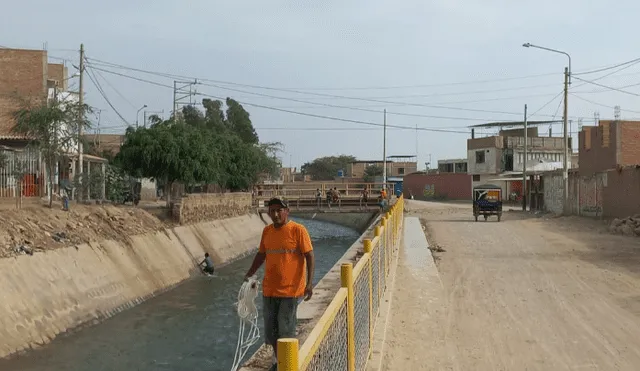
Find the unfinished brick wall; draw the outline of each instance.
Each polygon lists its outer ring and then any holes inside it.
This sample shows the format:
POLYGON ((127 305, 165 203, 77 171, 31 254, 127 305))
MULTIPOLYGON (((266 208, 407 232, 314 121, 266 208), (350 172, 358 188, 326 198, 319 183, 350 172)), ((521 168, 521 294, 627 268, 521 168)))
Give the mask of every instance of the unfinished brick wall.
MULTIPOLYGON (((582 176, 575 172, 569 173, 569 211, 574 215, 610 218, 622 218, 640 214, 640 167, 630 166, 624 168, 595 173, 589 176, 582 176)), ((544 201, 547 212, 562 213, 562 177, 561 172, 550 172, 543 175, 544 181, 544 201)))
POLYGON ((0 135, 4 135, 11 134, 11 130, 14 125, 13 112, 18 109, 24 104, 28 102, 33 103, 39 99, 45 98, 47 93, 47 78, 48 70, 47 55, 46 51, 40 50, 5 49, 0 48, 0 135))
POLYGON ((606 172, 606 183, 603 189, 602 195, 603 201, 603 212, 604 216, 610 218, 615 217, 622 218, 635 215, 640 213, 640 168, 634 166, 618 170, 610 170, 606 172))
POLYGON ((238 193, 218 193, 186 194, 173 204, 172 213, 174 220, 180 224, 191 224, 205 221, 229 218, 250 213, 252 209, 252 198, 251 193, 238 193))
POLYGON ((627 166, 640 164, 640 122, 636 121, 610 121, 601 120, 599 126, 585 127, 579 134, 580 145, 579 150, 579 169, 581 175, 586 176, 590 176, 597 172, 603 172, 621 166, 627 166))
POLYGON ((417 199, 424 199, 441 198, 455 200, 470 200, 472 197, 472 176, 464 173, 427 174, 414 173, 405 176, 403 180, 403 192, 406 198, 412 195, 417 199))
POLYGON ((58 64, 48 63, 48 74, 47 79, 52 80, 57 82, 59 91, 66 91, 68 86, 68 68, 62 64, 58 64))
POLYGON ((633 122, 622 122, 621 128, 620 143, 621 151, 619 165, 623 166, 640 165, 640 122, 635 121, 633 122))

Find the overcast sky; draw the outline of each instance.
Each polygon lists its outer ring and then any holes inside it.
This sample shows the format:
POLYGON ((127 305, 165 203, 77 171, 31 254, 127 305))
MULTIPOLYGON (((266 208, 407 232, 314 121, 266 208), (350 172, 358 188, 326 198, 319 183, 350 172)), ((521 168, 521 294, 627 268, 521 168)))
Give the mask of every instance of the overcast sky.
MULTIPOLYGON (((283 164, 297 166, 323 155, 351 154, 363 160, 382 158, 383 130, 378 126, 306 116, 266 108, 379 124, 383 122, 382 109, 388 109, 387 124, 415 129, 388 128, 387 155, 414 155, 417 151, 422 168, 430 155, 433 165, 439 159, 466 157, 466 139, 470 137, 468 126, 490 121, 522 120, 523 105, 527 103, 533 120, 561 119, 562 72, 567 63, 567 56, 521 46, 527 42, 568 52, 572 55, 573 84, 568 107, 574 133, 578 130, 578 117, 583 117, 583 125, 593 125, 596 110, 602 119, 614 117, 614 105, 620 105, 622 118, 629 119, 640 116, 640 63, 583 75, 578 74, 640 58, 640 42, 635 33, 640 2, 629 0, 606 1, 550 0, 528 1, 501 0, 293 1, 182 1, 78 1, 23 0, 5 3, 0 18, 0 46, 39 49, 46 43, 52 63, 66 58, 72 74, 77 63, 80 42, 95 67, 171 86, 174 79, 96 64, 95 59, 138 69, 203 79, 196 91, 218 97, 230 96, 244 104, 262 141, 281 141, 287 146, 283 164), (436 132, 423 129, 444 129, 458 132, 436 132), (577 79, 594 80, 604 88, 577 79), (622 88, 627 94, 605 87, 622 88), (339 128, 336 132, 318 129, 339 128)), ((94 70, 110 102, 130 124, 135 124, 137 109, 144 105, 167 116, 172 108, 172 89, 94 70)), ((87 103, 102 110, 99 121, 103 133, 123 132, 126 125, 98 92, 90 79, 86 79, 87 103)), ((561 135, 561 125, 553 125, 553 135, 561 135)), ((72 79, 71 85, 77 87, 77 79, 72 79)))

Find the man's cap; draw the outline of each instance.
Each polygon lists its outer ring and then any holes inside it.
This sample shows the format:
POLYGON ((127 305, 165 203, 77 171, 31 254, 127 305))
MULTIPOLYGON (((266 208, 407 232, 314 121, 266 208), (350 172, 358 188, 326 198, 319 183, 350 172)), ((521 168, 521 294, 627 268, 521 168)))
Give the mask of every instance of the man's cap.
POLYGON ((279 198, 275 197, 277 198, 273 198, 268 201, 268 207, 273 206, 280 206, 284 208, 288 208, 288 202, 279 198))

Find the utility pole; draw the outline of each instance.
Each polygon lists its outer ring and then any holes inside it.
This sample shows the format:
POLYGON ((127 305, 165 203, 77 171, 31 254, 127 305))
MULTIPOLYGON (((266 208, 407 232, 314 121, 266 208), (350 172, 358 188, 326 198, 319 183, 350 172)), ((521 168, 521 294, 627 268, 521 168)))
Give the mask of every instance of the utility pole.
POLYGON ((386 109, 384 109, 384 113, 383 134, 383 188, 386 189, 387 179, 387 171, 386 150, 386 109))
POLYGON ((523 203, 522 205, 523 211, 526 211, 527 197, 527 178, 526 174, 527 164, 527 156, 528 138, 527 115, 527 106, 525 103, 524 110, 524 144, 523 165, 523 169, 522 174, 523 178, 522 191, 523 203))
POLYGON ((569 159, 568 140, 568 98, 569 76, 569 68, 565 67, 564 74, 564 112, 563 116, 564 148, 563 175, 563 210, 565 215, 569 215, 569 211, 568 188, 568 163, 569 159))
POLYGON ((416 148, 415 147, 416 151, 415 154, 416 158, 416 171, 420 170, 417 168, 418 166, 418 157, 419 153, 418 144, 418 126, 416 122, 416 144, 415 142, 416 148))
POLYGON ((184 81, 174 81, 173 102, 174 122, 177 122, 178 115, 178 111, 180 108, 180 106, 189 105, 193 105, 192 97, 197 94, 193 87, 198 84, 197 79, 192 82, 184 81), (188 102, 186 101, 188 98, 188 102))
POLYGON ((83 198, 82 192, 83 180, 83 146, 84 112, 84 87, 83 83, 84 77, 84 47, 82 43, 80 46, 79 79, 79 115, 78 120, 79 128, 78 132, 79 134, 78 143, 79 179, 80 187, 78 187, 78 201, 81 202, 83 198))
POLYGON ((173 94, 173 111, 174 123, 178 122, 177 121, 177 81, 174 81, 173 94))

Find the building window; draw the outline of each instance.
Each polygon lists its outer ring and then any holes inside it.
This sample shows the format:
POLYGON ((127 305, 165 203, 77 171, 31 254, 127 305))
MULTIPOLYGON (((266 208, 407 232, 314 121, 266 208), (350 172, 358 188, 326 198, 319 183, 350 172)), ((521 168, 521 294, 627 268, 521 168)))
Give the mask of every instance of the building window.
POLYGON ((476 151, 475 154, 476 160, 475 162, 479 164, 481 163, 485 163, 485 152, 483 151, 476 151))
POLYGON ((403 167, 401 167, 396 170, 398 170, 398 174, 400 175, 404 175, 405 173, 405 168, 403 167))
POLYGON ((473 181, 475 182, 479 182, 480 180, 480 175, 473 175, 473 181))

